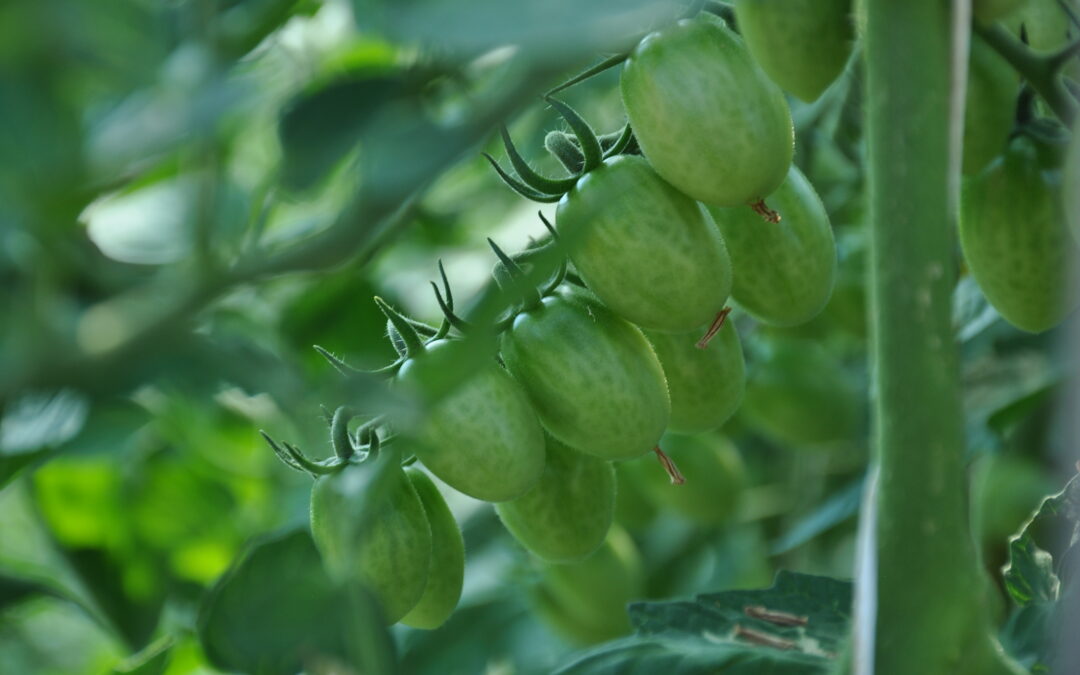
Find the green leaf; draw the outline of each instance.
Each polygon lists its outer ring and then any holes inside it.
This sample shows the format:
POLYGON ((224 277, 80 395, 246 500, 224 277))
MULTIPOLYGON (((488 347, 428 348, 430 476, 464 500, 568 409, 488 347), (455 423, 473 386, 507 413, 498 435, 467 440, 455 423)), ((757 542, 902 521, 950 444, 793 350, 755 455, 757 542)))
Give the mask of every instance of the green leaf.
POLYGON ((0 488, 22 469, 45 458, 53 448, 75 437, 82 429, 87 419, 90 405, 86 398, 73 390, 63 390, 55 392, 26 394, 13 401, 0 420, 0 488))
POLYGON ((631 621, 637 632, 635 636, 609 643, 587 653, 558 672, 566 674, 609 673, 654 673, 687 674, 723 672, 752 674, 777 673, 806 675, 831 672, 848 630, 851 617, 852 587, 851 582, 781 571, 769 589, 702 594, 691 601, 633 603, 629 609, 631 621))
POLYGON ((1009 541, 1009 562, 1004 571, 1005 589, 1018 606, 1023 607, 1033 604, 1057 602, 1060 587, 1060 581, 1055 569, 1055 561, 1060 562, 1066 554, 1076 543, 1080 530, 1080 477, 1073 477, 1061 492, 1046 498, 1020 532, 1009 541))
POLYGON ((826 531, 853 517, 859 511, 865 479, 865 474, 834 493, 812 511, 801 518, 772 544, 770 554, 775 555, 783 554, 800 546, 826 531))
POLYGON ((308 531, 294 530, 257 540, 205 596, 199 613, 198 635, 208 661, 221 670, 266 675, 292 675, 302 669, 313 671, 335 667, 339 671, 347 667, 365 675, 378 675, 396 672, 394 646, 374 600, 360 588, 335 586, 326 575, 308 531))

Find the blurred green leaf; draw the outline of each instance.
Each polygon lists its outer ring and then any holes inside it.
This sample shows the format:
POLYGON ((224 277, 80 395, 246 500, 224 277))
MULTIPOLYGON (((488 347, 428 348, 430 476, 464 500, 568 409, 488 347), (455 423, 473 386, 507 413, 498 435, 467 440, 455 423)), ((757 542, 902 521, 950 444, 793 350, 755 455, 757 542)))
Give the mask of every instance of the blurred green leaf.
POLYGON ((694 601, 636 603, 629 605, 630 618, 637 631, 635 636, 610 643, 588 653, 558 672, 564 674, 611 673, 742 673, 749 674, 770 673, 812 674, 832 672, 837 652, 846 637, 851 617, 852 587, 851 582, 781 571, 771 588, 759 590, 724 592, 698 595, 694 601))
POLYGON ((864 475, 835 492, 809 513, 803 516, 789 529, 772 543, 770 552, 774 555, 786 553, 809 541, 820 534, 855 516, 859 511, 865 479, 864 475))
POLYGON ((338 663, 338 670, 348 667, 363 675, 380 675, 397 671, 394 647, 374 600, 359 588, 335 586, 324 572, 320 558, 307 530, 295 530, 257 540, 205 596, 199 612, 198 635, 207 657, 212 664, 220 669, 260 675, 293 675, 302 668, 310 670, 338 663))
POLYGON ((76 436, 83 428, 89 412, 89 401, 82 395, 72 390, 63 390, 47 394, 26 394, 14 400, 3 413, 0 423, 0 488, 23 468, 47 457, 54 448, 76 436))
POLYGON ((1062 491, 1045 499, 1029 521, 1009 543, 1009 563, 1004 572, 1005 587, 1013 600, 1020 607, 1036 604, 1054 603, 1058 598, 1060 582, 1055 566, 1076 543, 1080 529, 1080 477, 1073 477, 1062 491))

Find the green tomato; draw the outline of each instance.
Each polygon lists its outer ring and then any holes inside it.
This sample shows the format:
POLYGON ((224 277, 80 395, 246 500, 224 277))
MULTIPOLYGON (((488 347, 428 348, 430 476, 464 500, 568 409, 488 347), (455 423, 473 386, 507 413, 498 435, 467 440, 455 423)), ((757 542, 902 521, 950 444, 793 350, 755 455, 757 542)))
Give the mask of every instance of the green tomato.
POLYGON ((1039 506, 1044 498, 1054 493, 1058 489, 1047 473, 1034 461, 1026 456, 1000 453, 996 453, 981 460, 976 464, 972 479, 972 488, 974 511, 973 518, 976 532, 984 550, 988 551, 1006 546, 1009 537, 1017 533, 1025 522, 1039 506))
POLYGON ((1069 294, 1067 276, 1070 260, 1076 252, 1068 232, 1061 207, 1059 178, 1042 167, 1034 141, 1019 136, 1010 144, 1005 156, 965 182, 962 193, 960 213, 960 241, 968 267, 987 299, 1007 321, 1025 331, 1039 333, 1057 325, 1076 304, 1069 294))
POLYGON ((787 178, 777 191, 768 197, 769 205, 781 215, 780 223, 766 222, 747 207, 709 208, 728 245, 734 273, 733 299, 745 310, 763 322, 779 326, 793 326, 806 322, 818 314, 829 300, 833 287, 837 257, 836 247, 832 229, 823 205, 810 183, 796 167, 791 166, 787 178))
POLYGON ((431 528, 432 542, 432 551, 426 587, 418 603, 400 620, 404 624, 415 628, 430 629, 438 628, 451 616, 459 601, 463 584, 465 557, 462 534, 453 515, 434 482, 421 469, 409 468, 405 472, 417 493, 423 506, 431 528))
POLYGON ((798 446, 821 444, 851 438, 857 431, 862 412, 862 401, 855 386, 839 362, 816 342, 762 335, 755 343, 758 357, 750 362, 747 375, 747 391, 739 414, 748 425, 763 436, 781 445, 798 446))
POLYGON ((538 557, 550 562, 569 562, 579 560, 591 554, 601 546, 613 521, 616 488, 614 470, 610 462, 577 451, 549 437, 547 447, 547 462, 541 481, 526 494, 514 500, 497 504, 496 510, 504 525, 523 546, 538 557))
MULTIPOLYGON (((644 576, 640 556, 632 540, 626 532, 617 527, 612 527, 602 547, 583 561, 571 564, 545 564, 541 571, 541 582, 532 598, 546 598, 546 608, 554 607, 563 621, 553 627, 560 629, 576 629, 574 635, 579 641, 594 642, 610 639, 631 632, 626 605, 644 595, 644 576)), ((548 618, 541 612, 542 618, 548 618)))
POLYGON ((583 176, 558 204, 557 225, 576 269, 591 291, 614 312, 644 328, 668 331, 692 330, 711 320, 724 306, 731 288, 731 267, 724 241, 701 206, 661 179, 641 156, 621 155, 605 161, 601 166, 583 176))
POLYGON ((756 201, 773 192, 782 183, 792 158, 794 145, 792 118, 783 94, 754 61, 739 37, 711 15, 702 15, 665 28, 646 37, 629 56, 621 76, 622 99, 640 149, 658 174, 684 193, 700 201, 718 206, 734 206, 756 201))
POLYGON ((749 51, 767 74, 780 86, 806 102, 815 101, 844 69, 855 40, 851 0, 737 0, 735 6, 738 28, 749 51))
POLYGON ((668 507, 701 525, 717 526, 729 523, 735 514, 746 483, 745 469, 741 458, 733 443, 726 438, 713 434, 703 434, 693 436, 668 434, 660 441, 661 448, 678 467, 687 482, 675 486, 658 462, 645 458, 623 463, 637 476, 647 493, 658 506, 668 507))
POLYGON ((1027 3, 1028 0, 973 0, 972 5, 972 9, 973 13, 980 23, 991 23, 1012 13, 1027 3))
POLYGON ((694 433, 717 428, 729 419, 741 402, 745 387, 744 358, 738 334, 732 321, 726 321, 724 325, 703 350, 696 346, 705 329, 690 333, 674 334, 645 332, 659 359, 667 380, 671 404, 671 416, 668 429, 683 433, 694 433))
MULTIPOLYGON (((431 406, 416 425, 401 430, 408 446, 431 472, 453 488, 474 498, 495 502, 516 498, 530 489, 539 479, 544 467, 544 438, 542 429, 522 388, 492 359, 444 397, 431 406)), ((429 344, 422 355, 403 364, 397 376, 397 382, 403 389, 423 396, 434 373, 453 372, 467 345, 462 341, 441 340, 429 344)))
POLYGON ((391 623, 397 622, 418 604, 427 585, 432 555, 432 531, 420 497, 400 466, 400 453, 385 447, 376 458, 344 467, 342 471, 317 478, 311 494, 311 527, 313 537, 330 575, 342 579, 356 579, 368 586, 381 603, 386 620, 391 623))
POLYGON ((1019 76, 1009 63, 977 35, 972 35, 971 41, 964 121, 963 154, 963 173, 968 174, 977 173, 1004 150, 1013 124, 1016 101, 1019 90, 1019 76))
POLYGON ((639 329, 615 315, 583 292, 565 289, 559 293, 545 298, 536 308, 519 314, 510 329, 502 335, 502 356, 509 371, 524 387, 542 423, 554 437, 575 449, 609 460, 634 458, 653 448, 667 425, 670 415, 670 402, 663 371, 649 343, 639 329))

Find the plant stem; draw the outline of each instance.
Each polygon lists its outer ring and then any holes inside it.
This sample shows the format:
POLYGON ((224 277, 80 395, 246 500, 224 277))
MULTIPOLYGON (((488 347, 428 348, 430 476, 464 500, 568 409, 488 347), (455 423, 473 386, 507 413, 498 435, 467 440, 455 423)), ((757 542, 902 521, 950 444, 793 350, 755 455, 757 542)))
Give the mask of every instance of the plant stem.
POLYGON ((858 617, 862 620, 875 620, 874 673, 884 675, 1012 672, 993 650, 983 602, 984 586, 968 524, 963 425, 957 351, 951 328, 951 297, 955 273, 949 191, 950 48, 949 5, 938 0, 868 0, 865 42, 871 233, 872 352, 876 384, 875 411, 876 455, 879 471, 876 529, 877 583, 876 617, 858 617))
POLYGON ((1076 114, 1077 104, 1068 91, 1063 79, 1060 75, 1060 67, 1072 52, 1074 46, 1070 45, 1064 51, 1046 56, 1037 54, 1010 33, 1001 24, 981 25, 975 21, 974 30, 1018 71, 1037 93, 1043 98, 1054 113, 1066 126, 1071 126, 1076 114))

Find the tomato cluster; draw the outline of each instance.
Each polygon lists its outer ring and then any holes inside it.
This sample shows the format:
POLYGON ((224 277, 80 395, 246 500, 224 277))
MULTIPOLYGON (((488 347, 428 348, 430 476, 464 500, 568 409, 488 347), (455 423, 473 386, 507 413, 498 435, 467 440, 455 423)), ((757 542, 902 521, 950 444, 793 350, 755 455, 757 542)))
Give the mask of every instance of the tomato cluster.
MULTIPOLYGON (((452 613, 461 591, 464 561, 461 532, 427 473, 400 465, 411 458, 460 493, 492 503, 509 533, 540 562, 542 580, 533 593, 534 606, 554 625, 589 641, 625 631, 623 605, 641 591, 641 570, 632 541, 613 522, 638 494, 647 510, 660 503, 705 526, 718 526, 733 517, 745 478, 737 449, 714 432, 742 406, 744 421, 780 443, 827 443, 854 432, 860 403, 839 365, 812 342, 766 333, 752 351, 763 356, 748 370, 729 302, 765 328, 803 325, 823 311, 837 282, 837 248, 826 211, 809 180, 792 164, 794 129, 783 87, 804 100, 816 99, 847 63, 853 37, 848 1, 767 3, 744 0, 734 3, 742 38, 712 13, 681 20, 644 38, 626 59, 619 84, 628 122, 620 132, 599 136, 568 104, 547 98, 572 132, 551 131, 544 144, 569 174, 558 179, 541 175, 519 154, 505 128, 502 132, 510 169, 487 157, 504 182, 526 198, 557 205, 555 223, 534 247, 511 257, 492 244, 499 261, 494 274, 498 292, 481 298, 466 317, 456 312, 446 276, 434 292, 446 318, 438 329, 407 318, 378 300, 400 359, 386 369, 395 391, 418 405, 419 414, 387 414, 348 432, 350 413, 339 411, 331 424, 337 457, 315 464, 290 445, 273 445, 286 462, 319 476, 312 497, 312 532, 331 573, 362 578, 381 600, 388 621, 435 628, 452 613), (788 21, 802 4, 815 22, 788 21), (667 475, 654 463, 633 460, 654 451, 667 475), (510 306, 500 314, 489 306, 492 296, 510 306)), ((1017 79, 985 45, 973 44, 967 127, 985 144, 968 143, 963 169, 973 175, 964 191, 960 236, 972 272, 1004 317, 1023 328, 1041 331, 1060 320, 1067 304, 1061 292, 1068 237, 1043 155, 1020 137, 996 160, 1012 122, 994 101, 1014 97, 1017 79)))

